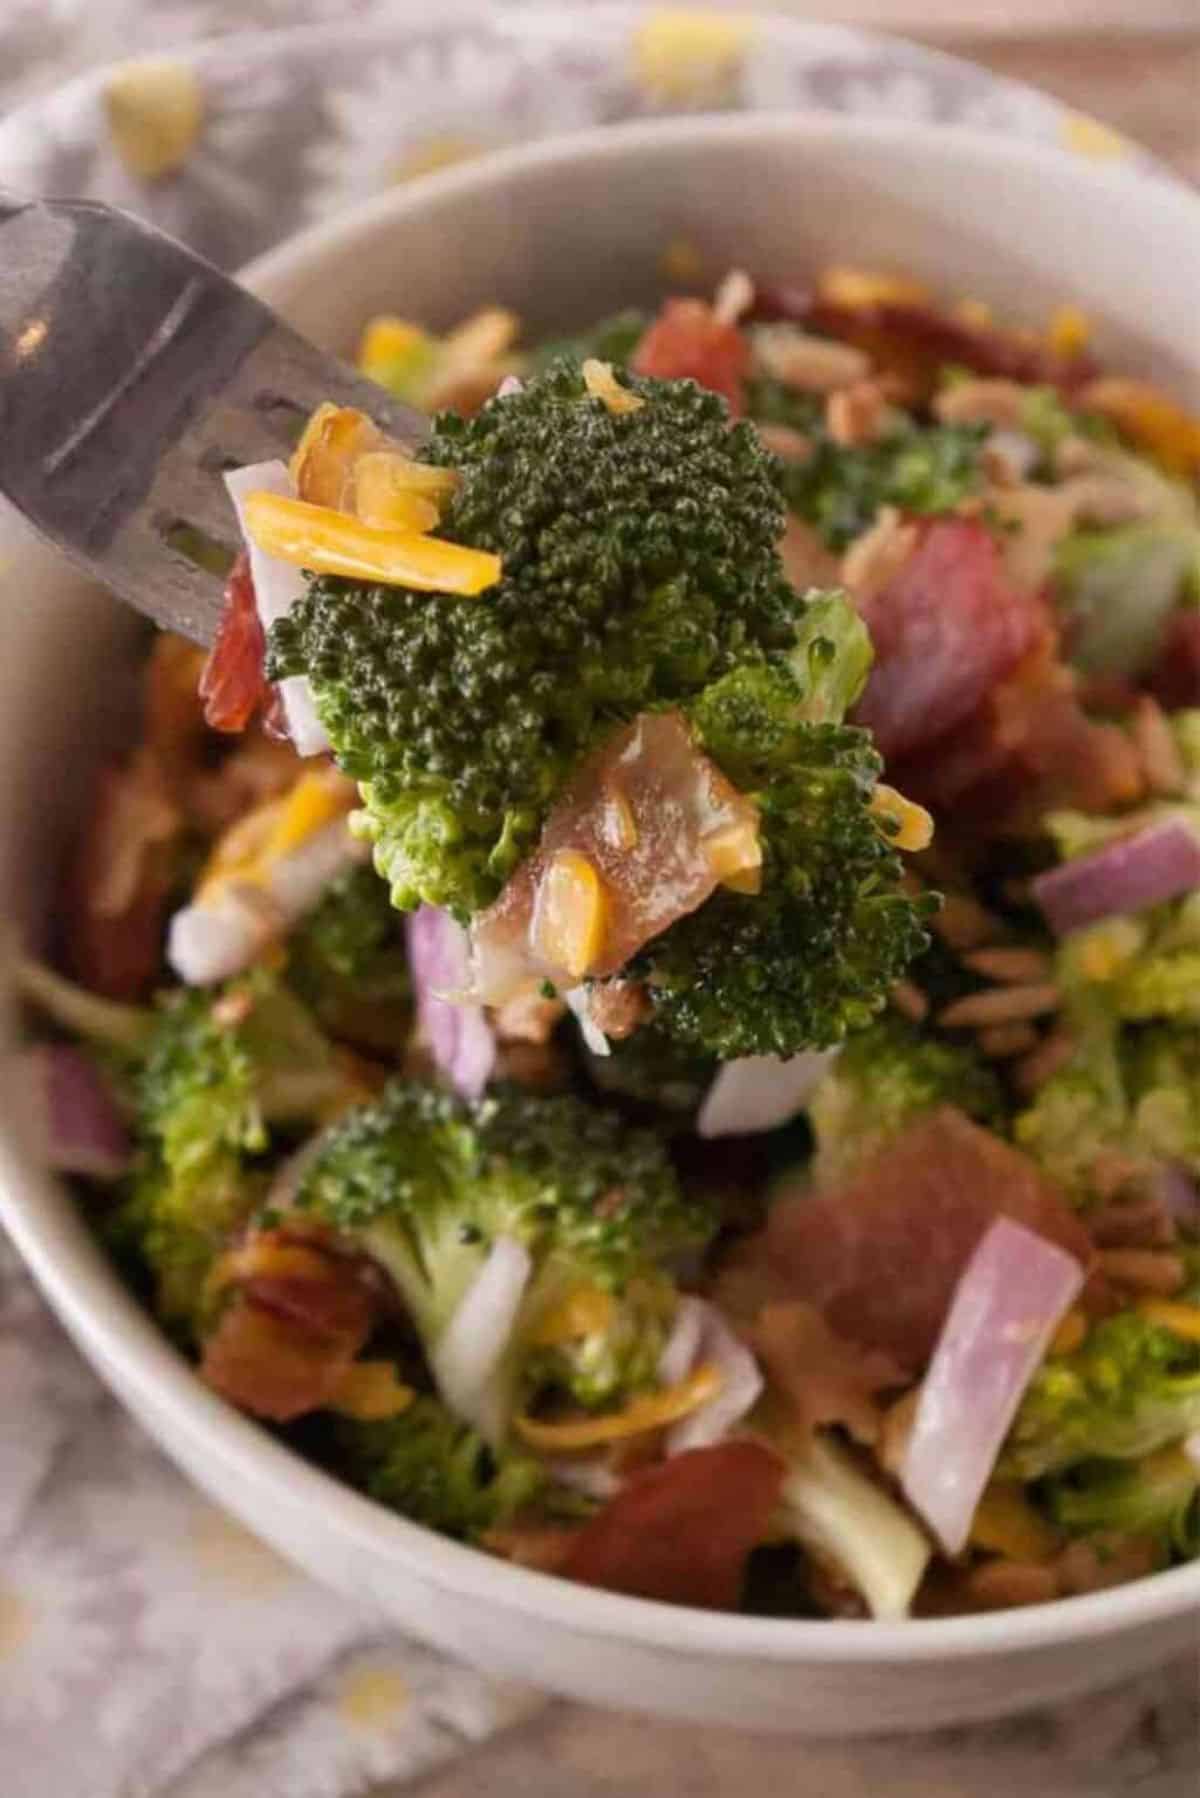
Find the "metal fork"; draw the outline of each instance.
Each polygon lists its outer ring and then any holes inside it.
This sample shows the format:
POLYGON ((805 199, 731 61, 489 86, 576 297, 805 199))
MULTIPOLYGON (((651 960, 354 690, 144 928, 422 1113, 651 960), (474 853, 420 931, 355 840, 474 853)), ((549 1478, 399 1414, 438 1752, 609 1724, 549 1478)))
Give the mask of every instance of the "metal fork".
POLYGON ((160 625, 205 644, 213 640, 223 587, 213 565, 238 542, 235 516, 221 477, 229 468, 287 455, 305 418, 321 400, 360 407, 397 440, 414 446, 427 431, 426 420, 286 327, 272 311, 188 248, 123 212, 93 202, 21 199, 0 189, 0 490, 34 526, 87 572, 160 625))

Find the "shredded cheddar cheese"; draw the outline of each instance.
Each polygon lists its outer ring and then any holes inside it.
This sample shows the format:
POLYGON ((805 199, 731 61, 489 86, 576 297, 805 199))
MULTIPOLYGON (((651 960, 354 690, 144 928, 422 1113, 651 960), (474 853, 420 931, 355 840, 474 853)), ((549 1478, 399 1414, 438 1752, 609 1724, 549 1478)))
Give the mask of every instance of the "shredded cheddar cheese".
POLYGON ((635 1397, 618 1413, 574 1417, 553 1421, 519 1414, 515 1420, 516 1432, 533 1447, 548 1453, 572 1452, 592 1448, 674 1423, 714 1397, 722 1385, 720 1373, 711 1364, 702 1364, 680 1384, 635 1397))

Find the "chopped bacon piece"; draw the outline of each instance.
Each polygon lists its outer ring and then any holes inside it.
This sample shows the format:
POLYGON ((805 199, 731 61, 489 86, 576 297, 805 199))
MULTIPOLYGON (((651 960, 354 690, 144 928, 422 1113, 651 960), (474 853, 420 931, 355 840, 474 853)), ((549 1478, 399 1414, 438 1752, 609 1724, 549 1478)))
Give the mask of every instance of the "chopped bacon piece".
POLYGON ((296 1417, 329 1402, 365 1341, 371 1326, 375 1300, 356 1264, 311 1244, 295 1241, 279 1232, 261 1232, 230 1255, 233 1277, 245 1274, 203 1347, 201 1373, 207 1382, 242 1409, 280 1422, 296 1417))
POLYGON ((1070 395, 1096 375, 1096 363, 1087 354, 1062 355, 1035 337, 940 311, 936 306, 918 301, 884 300, 859 306, 841 303, 818 292, 804 319, 808 327, 865 349, 879 369, 902 375, 915 398, 930 393, 946 366, 964 367, 979 375, 1007 379, 1023 384, 1048 384, 1070 395))
POLYGON ((1148 678, 1148 685, 1163 706, 1170 709, 1200 706, 1200 610, 1191 609, 1178 611, 1168 624, 1162 650, 1148 678))
POLYGON ((1115 724, 1093 720, 1083 711, 1073 673, 1058 661, 1052 637, 1048 635, 1007 679, 999 683, 972 717, 909 760, 901 760, 889 770, 903 790, 936 809, 954 807, 956 818, 990 833, 1012 831, 1054 806, 1072 806, 1091 812, 1110 812, 1139 798, 1145 780, 1133 740, 1115 724))
POLYGON ((576 1534, 560 1567, 565 1576, 588 1584, 659 1601, 717 1609, 733 1609, 738 1603, 746 1558, 766 1534, 785 1471, 782 1461, 762 1443, 740 1440, 683 1453, 631 1476, 614 1498, 576 1534))
POLYGON ((875 649, 876 661, 857 712, 857 721, 872 729, 883 755, 901 756, 937 739, 971 716, 993 688, 1026 654, 1045 627, 1041 602, 1016 590, 1006 576, 1000 551, 993 535, 976 519, 934 518, 921 528, 913 553, 893 577, 859 604, 875 649))
POLYGON ((472 926, 472 946, 478 997, 496 1005, 525 987, 531 978, 548 978, 569 987, 584 973, 601 978, 619 971, 640 946, 709 898, 720 878, 730 878, 729 855, 757 844, 758 813, 696 746, 680 713, 641 714, 589 757, 553 807, 537 850, 520 865, 495 903, 472 926), (591 869, 589 891, 580 890, 578 905, 588 907, 589 944, 587 969, 565 969, 547 959, 543 938, 535 948, 544 875, 569 857, 591 869))
POLYGON ((65 950, 70 971, 84 984, 110 998, 128 1000, 140 998, 159 973, 166 908, 171 888, 174 850, 182 822, 154 753, 143 747, 128 764, 111 763, 99 769, 92 801, 68 878, 68 921, 65 950))
POLYGON ((744 383, 750 361, 748 342, 735 325, 718 319, 709 305, 701 300, 675 298, 667 300, 657 318, 650 324, 633 353, 631 365, 637 374, 667 379, 690 378, 726 399, 732 416, 741 417, 745 408, 744 383))
POLYGON ((890 1356, 877 1350, 866 1350, 839 1337, 813 1305, 802 1302, 782 1302, 765 1305, 751 1333, 751 1340, 773 1384, 787 1399, 802 1430, 810 1432, 827 1425, 843 1426, 859 1441, 872 1445, 880 1438, 883 1416, 878 1400, 879 1392, 905 1384, 907 1375, 890 1356))
POLYGON ((201 674, 199 688, 206 723, 215 730, 232 733, 242 732, 268 694, 263 672, 265 637, 257 609, 247 552, 242 551, 235 560, 225 590, 224 605, 211 652, 201 674))
POLYGON ((833 1189, 778 1201, 769 1213, 766 1228, 739 1251, 735 1264, 763 1267, 777 1297, 805 1301, 817 1307, 835 1331, 866 1349, 884 1352, 909 1373, 919 1371, 932 1353, 958 1281, 977 1244, 996 1217, 1009 1216, 1074 1254, 1086 1268, 1096 1263, 1090 1237, 1062 1197, 1029 1158, 948 1106, 919 1119, 833 1189))

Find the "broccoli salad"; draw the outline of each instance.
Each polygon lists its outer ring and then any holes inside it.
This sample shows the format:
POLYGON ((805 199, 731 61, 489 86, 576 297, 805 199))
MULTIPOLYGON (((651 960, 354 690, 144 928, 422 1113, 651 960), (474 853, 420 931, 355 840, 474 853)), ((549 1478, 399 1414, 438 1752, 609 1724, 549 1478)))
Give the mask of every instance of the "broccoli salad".
POLYGON ((1064 305, 1041 331, 1005 327, 980 300, 945 301, 907 277, 837 267, 798 290, 732 271, 717 288, 526 350, 513 314, 490 307, 442 338, 396 316, 369 323, 362 370, 434 419, 417 451, 388 440, 363 413, 323 405, 284 460, 226 477, 242 535, 212 650, 160 636, 146 655, 137 740, 99 776, 63 891, 57 953, 20 962, 31 1116, 123 1273, 212 1389, 385 1508, 527 1567, 663 1602, 790 1616, 898 1619, 1044 1602, 1147 1576, 1200 1551, 1200 427, 1166 392, 1098 365, 1086 316, 1064 305))

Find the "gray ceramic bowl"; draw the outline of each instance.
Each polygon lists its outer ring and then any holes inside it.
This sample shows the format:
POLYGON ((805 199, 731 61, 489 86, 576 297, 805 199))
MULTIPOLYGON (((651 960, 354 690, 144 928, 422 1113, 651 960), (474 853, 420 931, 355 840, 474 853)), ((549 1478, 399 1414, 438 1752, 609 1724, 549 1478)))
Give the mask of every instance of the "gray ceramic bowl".
MULTIPOLYGON (((1033 322, 1069 295, 1095 316, 1101 349, 1115 364, 1157 375, 1196 402, 1200 387, 1193 298, 1200 289, 1200 200, 1170 185, 1097 168, 1035 147, 915 126, 763 116, 628 127, 526 148, 415 183, 299 238, 249 271, 250 283, 314 338, 345 351, 370 312, 399 309, 442 326, 489 299, 510 303, 537 329, 564 327, 656 290, 662 245, 681 233, 695 242, 714 274, 735 261, 787 280, 833 258, 904 267, 1033 322)), ((302 1463, 205 1389, 117 1282, 64 1191, 35 1165, 10 1102, 0 1127, 0 1212, 70 1333, 143 1424, 199 1483, 277 1547, 329 1583, 382 1604, 407 1628, 474 1662, 589 1700, 751 1727, 834 1733, 933 1727, 1055 1701, 1150 1665, 1195 1638, 1200 1566, 1109 1592, 1018 1612, 906 1624, 789 1621, 692 1612, 585 1589, 491 1559, 392 1516, 302 1463)), ((117 729, 133 634, 128 621, 9 524, 0 549, 0 751, 0 894, 7 912, 33 923, 48 907, 73 816, 74 773, 99 732, 117 729)))

